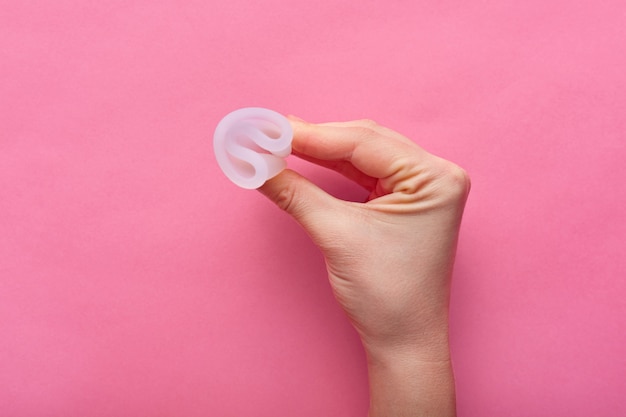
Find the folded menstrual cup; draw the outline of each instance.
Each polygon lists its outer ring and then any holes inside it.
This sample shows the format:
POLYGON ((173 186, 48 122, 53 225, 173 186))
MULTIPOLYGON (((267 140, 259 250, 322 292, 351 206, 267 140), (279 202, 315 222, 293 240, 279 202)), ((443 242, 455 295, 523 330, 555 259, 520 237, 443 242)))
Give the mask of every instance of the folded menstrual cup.
POLYGON ((285 117, 274 111, 263 108, 251 107, 237 110, 230 113, 223 118, 216 127, 214 134, 214 153, 220 167, 227 177, 238 186, 248 189, 255 189, 262 185, 269 179, 281 172, 286 166, 285 158, 291 153, 291 145, 293 133, 290 123, 285 117))

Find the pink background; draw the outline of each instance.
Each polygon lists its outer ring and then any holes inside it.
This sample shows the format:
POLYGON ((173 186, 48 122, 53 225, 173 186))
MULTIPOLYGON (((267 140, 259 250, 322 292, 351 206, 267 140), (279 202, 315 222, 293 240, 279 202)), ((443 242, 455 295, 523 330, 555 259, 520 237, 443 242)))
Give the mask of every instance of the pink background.
MULTIPOLYGON (((321 256, 296 224, 256 192, 238 189, 223 176, 214 161, 210 144, 213 128, 223 115, 242 106, 261 106, 315 121, 371 118, 406 134, 430 151, 463 165, 472 176, 473 185, 462 232, 452 298, 452 339, 460 416, 617 416, 626 414, 626 223, 624 215, 626 166, 626 3, 622 1, 275 1, 13 1, 0 1, 0 416, 365 416, 367 411, 366 367, 358 339, 332 298, 321 256)), ((362 199, 361 190, 323 170, 292 159, 289 163, 337 196, 362 199)))

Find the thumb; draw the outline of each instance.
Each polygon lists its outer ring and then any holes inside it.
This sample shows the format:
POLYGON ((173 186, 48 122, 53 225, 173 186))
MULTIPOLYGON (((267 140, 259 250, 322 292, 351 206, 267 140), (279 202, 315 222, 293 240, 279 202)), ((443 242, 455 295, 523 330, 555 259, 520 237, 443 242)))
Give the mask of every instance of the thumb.
POLYGON ((330 214, 338 205, 339 200, 331 196, 304 177, 294 171, 287 169, 269 180, 259 188, 259 191, 271 200, 280 208, 288 213, 306 229, 311 235, 316 235, 315 230, 330 214))

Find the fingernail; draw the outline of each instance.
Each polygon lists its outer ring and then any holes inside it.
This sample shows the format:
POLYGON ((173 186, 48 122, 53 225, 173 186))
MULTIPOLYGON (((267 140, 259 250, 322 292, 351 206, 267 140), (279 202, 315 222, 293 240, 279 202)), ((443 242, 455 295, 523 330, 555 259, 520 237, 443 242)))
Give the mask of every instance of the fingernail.
POLYGON ((286 117, 290 120, 299 122, 306 123, 305 120, 302 119, 294 115, 291 114, 286 117))

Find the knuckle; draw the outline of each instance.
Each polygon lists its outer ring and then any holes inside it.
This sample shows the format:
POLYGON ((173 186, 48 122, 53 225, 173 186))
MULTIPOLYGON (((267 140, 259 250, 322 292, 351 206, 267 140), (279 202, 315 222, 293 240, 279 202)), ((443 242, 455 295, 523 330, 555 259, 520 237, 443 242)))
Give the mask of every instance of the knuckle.
POLYGON ((470 177, 466 171, 458 165, 451 163, 449 163, 446 170, 445 175, 448 191, 449 189, 450 193, 457 197, 464 198, 468 195, 471 187, 471 181, 470 177))
POLYGON ((288 213, 292 213, 295 209, 296 193, 296 188, 293 184, 287 183, 284 187, 279 190, 276 195, 274 200, 276 205, 281 209, 288 213))
POLYGON ((377 136, 377 132, 373 129, 369 127, 364 126, 361 126, 353 128, 353 133, 355 137, 362 141, 371 139, 376 137, 377 136))

